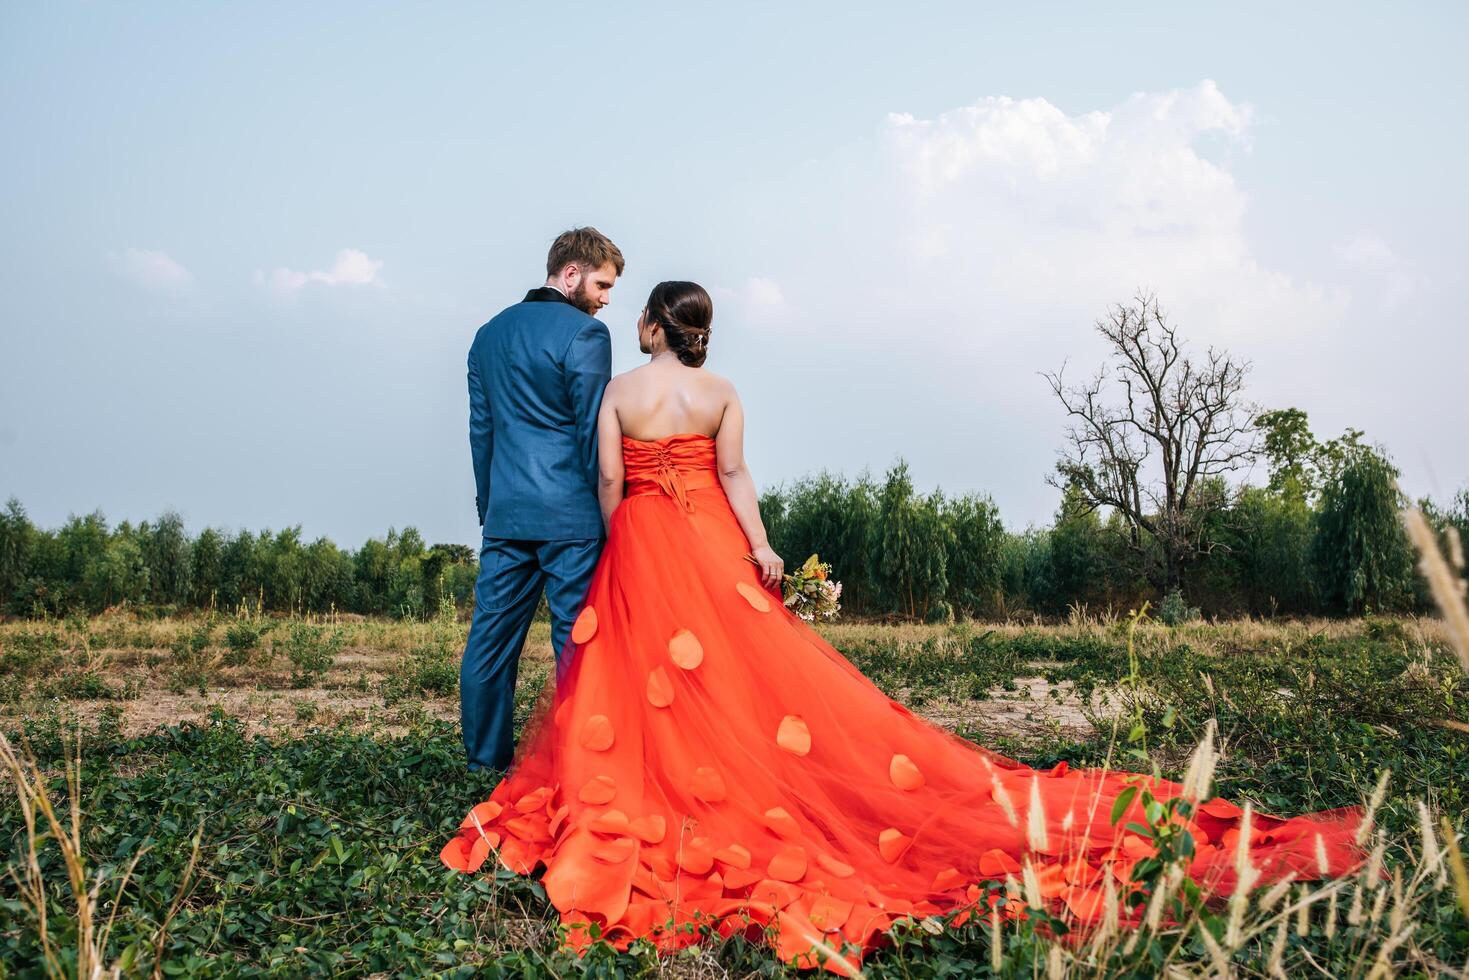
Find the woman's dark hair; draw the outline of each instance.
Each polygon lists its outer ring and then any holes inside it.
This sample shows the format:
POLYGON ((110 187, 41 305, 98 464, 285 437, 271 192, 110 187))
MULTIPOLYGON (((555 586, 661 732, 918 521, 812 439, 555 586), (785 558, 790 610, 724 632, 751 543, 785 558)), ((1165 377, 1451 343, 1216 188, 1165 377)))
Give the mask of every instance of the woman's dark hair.
POLYGON ((712 318, 712 301, 708 293, 696 283, 685 281, 664 281, 654 287, 647 302, 647 320, 661 325, 668 345, 683 364, 693 367, 702 366, 707 354, 712 318))

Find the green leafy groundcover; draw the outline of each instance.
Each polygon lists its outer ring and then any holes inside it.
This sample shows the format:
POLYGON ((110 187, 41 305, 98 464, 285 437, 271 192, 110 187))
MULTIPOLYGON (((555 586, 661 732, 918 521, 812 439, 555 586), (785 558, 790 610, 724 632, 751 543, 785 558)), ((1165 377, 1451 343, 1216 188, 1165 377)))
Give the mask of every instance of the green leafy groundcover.
MULTIPOLYGON (((206 725, 182 725, 128 740, 102 720, 84 747, 83 811, 91 866, 118 869, 143 852, 119 912, 108 954, 146 976, 159 961, 168 976, 439 976, 647 975, 659 972, 657 960, 646 947, 619 954, 604 947, 579 960, 557 950, 553 919, 537 882, 503 872, 470 877, 443 870, 436 853, 469 804, 488 795, 495 777, 465 772, 457 726, 426 722, 400 737, 328 729, 279 742, 247 734, 240 720, 218 714, 206 725), (199 835, 200 862, 159 952, 153 944, 199 835)), ((1045 654, 1054 677, 1121 690, 1127 715, 1141 717, 1152 757, 1181 761, 1203 720, 1214 715, 1231 747, 1220 770, 1222 792, 1285 814, 1357 802, 1384 766, 1398 774, 1381 817, 1399 843, 1394 859, 1411 860, 1416 798, 1426 797, 1460 823, 1469 777, 1469 737, 1431 725, 1431 718, 1464 718, 1462 680, 1440 656, 1420 666, 1395 636, 1358 638, 1347 644, 1311 641, 1304 648, 1204 657, 1181 639, 1146 653, 1130 666, 1123 641, 1107 637, 1034 649, 980 633, 960 635, 948 669, 931 684, 974 692, 1027 659, 1045 654)), ((913 927, 867 964, 870 976, 989 975, 989 934, 977 923, 936 935, 913 927)), ((0 976, 40 977, 34 924, 11 882, 0 880, 0 976)), ((1463 964, 1469 931, 1446 891, 1423 908, 1414 941, 1444 962, 1463 964)), ((1090 741, 1003 747, 1038 766, 1064 758, 1087 765, 1128 750, 1100 736, 1090 741)), ((784 973, 767 951, 735 940, 703 954, 734 976, 784 973)), ((1044 967, 1045 945, 1024 926, 1006 932, 1000 975, 1027 976, 1044 967)), ((54 889, 51 934, 62 949, 74 944, 64 873, 54 847, 42 851, 54 889)), ((1319 926, 1290 941, 1330 968, 1350 972, 1347 935, 1324 938, 1319 926)), ((28 725, 31 748, 56 771, 66 748, 61 723, 53 719, 28 725)), ((14 797, 0 798, 5 862, 14 862, 21 842, 14 797)), ((887 650, 853 649, 852 658, 875 673, 907 674, 887 650)), ((1246 949, 1236 963, 1247 972, 1262 970, 1266 952, 1246 949)), ((1185 942, 1184 958, 1202 962, 1208 956, 1196 939, 1185 942)), ((1130 969, 1147 976, 1147 949, 1130 969)))

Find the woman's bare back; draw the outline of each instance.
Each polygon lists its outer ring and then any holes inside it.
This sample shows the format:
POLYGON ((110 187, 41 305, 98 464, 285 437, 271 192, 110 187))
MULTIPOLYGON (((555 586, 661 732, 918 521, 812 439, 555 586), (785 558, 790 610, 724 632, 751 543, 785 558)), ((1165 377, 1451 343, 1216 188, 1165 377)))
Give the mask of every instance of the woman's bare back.
POLYGON ((667 281, 656 285, 638 321, 639 350, 652 355, 648 363, 612 379, 606 386, 597 420, 598 496, 606 529, 610 530, 612 514, 623 504, 625 488, 624 441, 656 442, 680 435, 704 436, 714 440, 715 464, 729 507, 742 528, 766 589, 779 589, 785 564, 771 548, 759 514, 758 495, 744 458, 744 411, 732 382, 703 369, 712 319, 712 302, 699 284, 685 281, 667 281))
POLYGON ((685 366, 672 357, 658 359, 616 377, 608 385, 604 397, 616 415, 622 435, 639 441, 652 441, 678 434, 716 435, 733 396, 733 387, 728 380, 705 369, 685 366))

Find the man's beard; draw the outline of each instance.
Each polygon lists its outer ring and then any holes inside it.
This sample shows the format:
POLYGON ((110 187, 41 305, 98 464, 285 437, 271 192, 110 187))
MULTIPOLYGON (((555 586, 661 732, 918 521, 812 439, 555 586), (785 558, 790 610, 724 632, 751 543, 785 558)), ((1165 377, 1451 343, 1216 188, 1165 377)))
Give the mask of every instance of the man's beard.
POLYGON ((567 296, 569 303, 583 312, 591 316, 595 316, 599 309, 588 295, 584 283, 579 283, 567 296))

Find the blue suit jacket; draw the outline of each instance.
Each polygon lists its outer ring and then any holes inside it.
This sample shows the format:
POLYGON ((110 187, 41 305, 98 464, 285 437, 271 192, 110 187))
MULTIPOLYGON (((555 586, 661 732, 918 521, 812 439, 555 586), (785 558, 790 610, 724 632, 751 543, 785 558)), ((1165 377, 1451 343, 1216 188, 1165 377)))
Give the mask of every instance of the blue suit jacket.
POLYGON ((470 437, 479 517, 485 537, 536 540, 601 538, 604 530, 596 491, 598 478, 596 426, 604 389, 611 375, 610 335, 606 326, 568 303, 556 290, 544 288, 532 290, 524 301, 506 309, 479 329, 468 354, 470 437))

